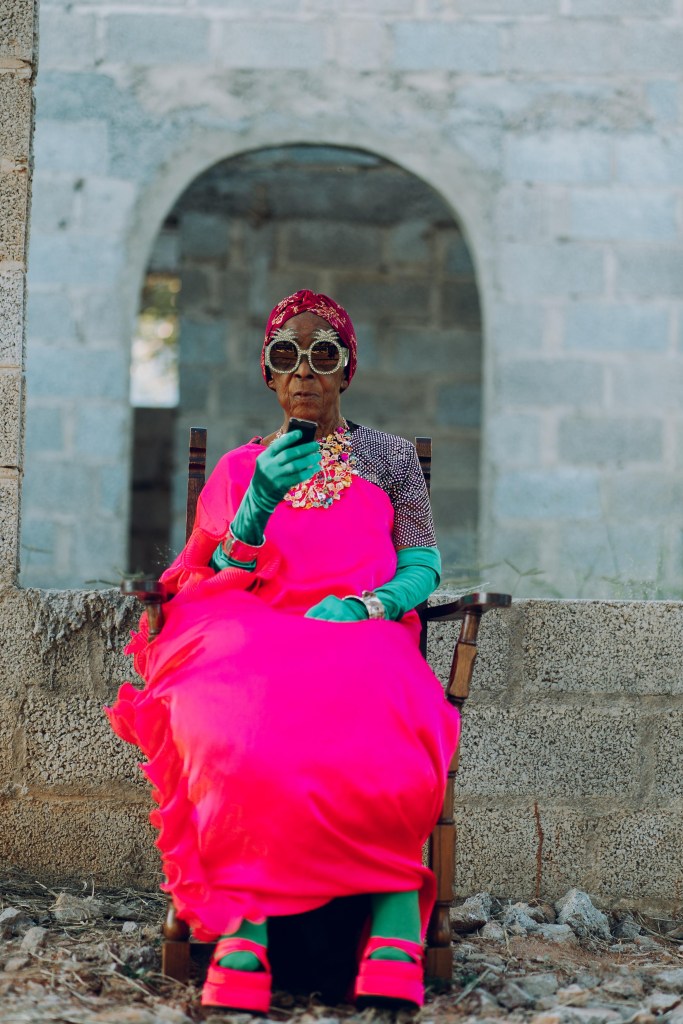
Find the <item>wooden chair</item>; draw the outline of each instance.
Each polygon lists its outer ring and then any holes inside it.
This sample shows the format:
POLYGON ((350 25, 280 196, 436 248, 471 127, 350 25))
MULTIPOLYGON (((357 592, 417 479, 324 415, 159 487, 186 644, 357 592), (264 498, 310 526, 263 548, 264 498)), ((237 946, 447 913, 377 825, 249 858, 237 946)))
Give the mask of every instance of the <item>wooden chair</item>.
MULTIPOLYGON (((426 974, 434 978, 451 980, 452 958, 450 911, 452 906, 455 862, 454 781, 458 765, 458 751, 450 767, 442 812, 429 841, 428 862, 437 879, 437 897, 427 933, 426 974)), ((490 609, 508 607, 511 603, 511 595, 496 593, 472 593, 448 603, 430 607, 425 603, 417 609, 422 623, 421 652, 426 657, 428 624, 434 622, 461 621, 461 626, 454 650, 446 693, 447 699, 461 711, 468 696, 477 650, 477 635, 482 615, 490 609)), ((190 943, 189 926, 177 918, 171 899, 163 926, 162 973, 180 981, 187 981, 190 972, 191 948, 201 944, 190 943)), ((193 427, 190 432, 188 485, 186 517, 186 540, 190 536, 194 523, 198 498, 205 481, 206 451, 206 429, 193 427)), ((145 605, 148 615, 150 640, 157 636, 163 624, 163 604, 168 598, 158 580, 136 578, 122 583, 122 592, 136 597, 145 605)), ((431 438, 417 437, 415 443, 421 467, 429 491, 431 475, 431 438)))

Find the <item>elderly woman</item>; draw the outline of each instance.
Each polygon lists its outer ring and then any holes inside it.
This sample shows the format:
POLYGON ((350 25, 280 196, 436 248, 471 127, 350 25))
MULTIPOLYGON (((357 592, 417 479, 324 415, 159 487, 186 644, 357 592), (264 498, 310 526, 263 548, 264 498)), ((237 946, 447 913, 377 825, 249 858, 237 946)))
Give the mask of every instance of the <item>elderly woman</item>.
POLYGON ((195 527, 187 546, 161 578, 173 596, 159 637, 148 645, 145 621, 129 648, 146 689, 124 684, 109 719, 119 736, 142 747, 157 806, 151 816, 173 905, 199 938, 219 938, 202 995, 203 1004, 264 1011, 269 1007, 271 975, 267 952, 269 918, 312 910, 342 895, 369 894, 372 918, 355 985, 356 998, 384 997, 423 1003, 422 939, 434 897, 433 875, 422 863, 421 849, 439 814, 448 766, 458 740, 459 719, 418 650, 419 620, 413 609, 438 585, 440 564, 426 488, 413 446, 406 440, 345 421, 339 403, 356 369, 356 338, 348 313, 328 297, 303 290, 279 302, 269 318, 261 360, 263 376, 282 408, 282 426, 223 455, 200 496, 195 527), (287 430, 292 417, 316 421, 316 440, 302 443, 302 430, 287 430))

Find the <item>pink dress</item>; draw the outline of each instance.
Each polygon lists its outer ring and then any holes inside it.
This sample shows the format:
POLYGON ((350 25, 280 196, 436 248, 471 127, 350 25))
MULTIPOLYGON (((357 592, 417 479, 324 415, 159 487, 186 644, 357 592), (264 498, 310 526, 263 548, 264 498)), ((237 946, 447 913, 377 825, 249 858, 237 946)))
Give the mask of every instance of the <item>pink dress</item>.
POLYGON ((328 594, 343 596, 382 585, 395 575, 396 552, 392 538, 394 507, 385 489, 359 476, 331 508, 294 509, 282 501, 271 518, 255 572, 231 568, 216 573, 207 565, 248 487, 261 446, 253 441, 223 456, 201 494, 193 536, 162 579, 176 595, 164 608, 165 622, 160 636, 147 645, 145 620, 128 648, 145 689, 125 683, 108 715, 116 734, 141 748, 147 760, 141 767, 151 783, 157 806, 149 817, 156 827, 166 881, 179 915, 190 924, 197 938, 209 939, 237 927, 241 920, 300 913, 321 906, 337 896, 419 889, 424 924, 434 900, 433 874, 422 865, 421 850, 440 813, 448 766, 459 736, 459 717, 418 650, 419 620, 413 611, 402 620, 337 623, 304 618, 304 613, 328 594))

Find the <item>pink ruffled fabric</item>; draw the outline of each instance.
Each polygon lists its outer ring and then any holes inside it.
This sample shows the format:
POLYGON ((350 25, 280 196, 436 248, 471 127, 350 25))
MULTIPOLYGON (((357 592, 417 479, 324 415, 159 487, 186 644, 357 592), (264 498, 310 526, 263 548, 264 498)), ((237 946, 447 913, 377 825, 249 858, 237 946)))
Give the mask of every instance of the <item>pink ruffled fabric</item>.
POLYGON ((394 575, 397 557, 390 538, 394 509, 382 489, 359 478, 332 508, 303 510, 280 504, 269 523, 268 536, 254 573, 228 569, 215 575, 206 565, 248 485, 260 446, 251 443, 223 457, 203 491, 193 538, 162 579, 175 596, 165 607, 165 623, 160 636, 148 644, 145 621, 127 649, 146 685, 143 691, 126 682, 108 716, 119 737, 142 748, 156 806, 152 816, 167 882, 178 912, 201 938, 209 939, 237 927, 241 920, 304 912, 342 895, 419 889, 425 924, 434 899, 433 876, 421 863, 421 848, 439 815, 448 766, 459 738, 459 713, 446 702, 440 685, 418 652, 418 617, 412 612, 401 622, 332 623, 304 618, 303 613, 329 593, 340 596, 381 585, 394 575))

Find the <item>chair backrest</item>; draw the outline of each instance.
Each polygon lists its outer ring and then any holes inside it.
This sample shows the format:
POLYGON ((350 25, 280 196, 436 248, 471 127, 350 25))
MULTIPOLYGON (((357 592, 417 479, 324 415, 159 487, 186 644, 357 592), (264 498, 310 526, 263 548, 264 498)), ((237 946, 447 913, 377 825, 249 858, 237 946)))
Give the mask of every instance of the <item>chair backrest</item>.
MULTIPOLYGON (((205 482, 207 438, 207 428, 193 427, 190 429, 189 446, 189 460, 186 513, 186 541, 189 540, 195 521, 198 498, 205 482)), ((420 464, 428 491, 430 494, 432 450, 432 439, 428 437, 416 437, 415 444, 420 464)))

